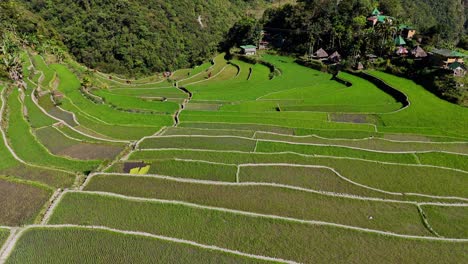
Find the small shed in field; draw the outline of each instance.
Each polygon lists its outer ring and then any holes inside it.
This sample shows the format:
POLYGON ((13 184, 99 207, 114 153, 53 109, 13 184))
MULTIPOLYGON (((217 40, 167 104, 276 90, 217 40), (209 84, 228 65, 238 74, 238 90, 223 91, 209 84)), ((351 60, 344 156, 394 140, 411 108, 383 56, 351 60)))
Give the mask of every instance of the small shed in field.
POLYGON ((242 54, 249 56, 254 55, 256 55, 257 51, 257 47, 254 45, 242 45, 244 46, 240 46, 242 54))

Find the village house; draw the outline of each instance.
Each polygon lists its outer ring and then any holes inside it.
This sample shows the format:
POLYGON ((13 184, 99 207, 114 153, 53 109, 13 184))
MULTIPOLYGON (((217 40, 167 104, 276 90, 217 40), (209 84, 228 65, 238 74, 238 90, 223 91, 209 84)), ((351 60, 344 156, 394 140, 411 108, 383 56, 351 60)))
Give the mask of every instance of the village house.
POLYGON ((328 60, 333 63, 339 63, 341 60, 341 56, 336 50, 333 54, 328 57, 328 60))
POLYGON ((450 64, 457 62, 461 64, 464 64, 464 58, 467 56, 464 54, 456 51, 452 51, 447 49, 435 49, 432 51, 434 62, 435 60, 435 64, 444 68, 448 68, 450 64))
POLYGON ((411 53, 414 58, 419 59, 426 58, 428 56, 427 52, 423 50, 420 46, 418 46, 412 50, 411 53))
POLYGON ((459 77, 463 77, 465 76, 467 71, 465 65, 462 64, 458 62, 456 62, 449 65, 448 68, 453 71, 454 75, 454 76, 459 77))
POLYGON ((391 25, 394 19, 393 17, 383 15, 382 11, 381 13, 377 8, 375 8, 367 19, 368 22, 373 26, 377 25, 379 23, 384 23, 389 22, 391 25))
POLYGON ((241 53, 248 56, 256 55, 257 51, 257 47, 254 45, 242 45, 244 46, 240 46, 241 50, 241 53))
POLYGON ((403 38, 411 40, 415 35, 416 34, 416 30, 413 28, 407 25, 402 24, 402 25, 399 26, 400 33, 403 38))
POLYGON ((323 60, 328 59, 329 55, 324 49, 321 48, 314 53, 313 54, 312 58, 320 60, 323 60))

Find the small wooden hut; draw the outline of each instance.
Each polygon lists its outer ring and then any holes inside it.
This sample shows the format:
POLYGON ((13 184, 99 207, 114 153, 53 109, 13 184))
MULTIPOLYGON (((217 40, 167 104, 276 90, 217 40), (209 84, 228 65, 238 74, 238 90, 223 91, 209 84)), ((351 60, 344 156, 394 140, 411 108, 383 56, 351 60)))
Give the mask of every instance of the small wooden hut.
POLYGON ((326 59, 330 56, 329 55, 324 49, 320 48, 320 49, 316 51, 313 55, 313 58, 315 59, 324 60, 322 59, 326 59))
POLYGON ((249 56, 254 55, 256 55, 257 51, 257 47, 254 45, 242 45, 244 46, 240 46, 242 54, 249 56))
POLYGON ((426 58, 428 56, 427 52, 423 50, 420 46, 418 46, 412 50, 411 53, 413 57, 418 58, 426 58))
POLYGON ((328 60, 333 63, 339 63, 341 60, 341 56, 336 50, 333 54, 328 57, 328 60))

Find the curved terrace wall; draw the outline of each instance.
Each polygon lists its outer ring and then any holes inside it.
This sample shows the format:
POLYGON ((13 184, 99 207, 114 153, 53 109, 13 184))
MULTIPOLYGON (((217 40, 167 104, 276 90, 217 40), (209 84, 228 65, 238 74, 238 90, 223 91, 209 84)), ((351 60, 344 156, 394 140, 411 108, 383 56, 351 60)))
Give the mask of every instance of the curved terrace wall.
POLYGON ((398 102, 402 104, 404 106, 400 109, 404 109, 410 105, 409 97, 408 99, 407 95, 386 83, 386 82, 380 79, 365 72, 359 72, 359 73, 348 71, 348 73, 355 75, 364 79, 372 83, 377 86, 377 87, 391 96, 398 102))

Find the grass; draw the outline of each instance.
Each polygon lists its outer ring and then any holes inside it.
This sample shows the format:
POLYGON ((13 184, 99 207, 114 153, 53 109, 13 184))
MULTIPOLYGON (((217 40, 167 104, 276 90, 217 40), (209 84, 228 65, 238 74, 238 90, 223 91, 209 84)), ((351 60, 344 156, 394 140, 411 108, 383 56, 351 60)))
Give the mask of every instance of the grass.
POLYGON ((359 150, 341 147, 318 146, 310 145, 305 145, 264 141, 258 141, 257 145, 256 152, 291 152, 310 155, 320 155, 355 158, 378 161, 390 162, 408 164, 416 164, 417 162, 413 154, 402 154, 384 153, 359 150))
POLYGON ((319 138, 315 136, 299 137, 294 137, 286 135, 281 135, 260 132, 256 133, 256 138, 265 139, 303 143, 327 144, 334 145, 345 146, 375 150, 395 152, 402 151, 445 151, 461 153, 468 153, 468 143, 443 143, 431 144, 430 142, 426 143, 412 142, 402 142, 390 141, 375 137, 362 140, 332 139, 319 138))
POLYGON ((228 137, 217 138, 219 137, 202 137, 193 136, 189 137, 166 137, 150 138, 146 139, 139 145, 141 149, 164 148, 175 148, 198 149, 224 150, 245 151, 253 151, 255 147, 255 142, 256 141, 242 138, 228 137))
POLYGON ((43 87, 45 90, 51 89, 50 84, 53 79, 55 75, 54 69, 50 68, 45 62, 41 55, 33 55, 32 58, 34 66, 37 70, 42 71, 44 74, 44 78, 40 84, 42 88, 43 87))
POLYGON ((468 155, 458 155, 446 153, 419 153, 417 154, 419 161, 420 159, 421 164, 427 164, 431 165, 447 167, 460 169, 468 172, 468 155))
POLYGON ((83 161, 67 159, 52 155, 48 152, 44 146, 39 143, 31 132, 28 124, 22 114, 22 105, 18 98, 19 92, 15 89, 8 98, 8 104, 10 112, 7 133, 8 138, 15 152, 23 159, 34 164, 48 166, 73 171, 80 172, 89 171, 96 167, 99 163, 92 161, 83 161))
POLYGON ((12 254, 6 263, 11 264, 20 263, 55 264, 68 263, 72 264, 91 263, 112 263, 116 264, 133 263, 168 263, 182 262, 187 263, 259 263, 250 259, 220 252, 207 250, 192 246, 174 243, 157 239, 133 235, 121 234, 109 231, 78 228, 34 228, 26 231, 20 239, 12 254))
POLYGON ((284 153, 285 154, 263 153, 238 153, 201 151, 179 150, 173 150, 169 151, 144 151, 135 153, 129 158, 135 160, 166 159, 170 158, 193 159, 234 164, 257 163, 285 163, 315 165, 331 167, 347 178, 355 182, 386 191, 402 193, 416 193, 443 196, 449 196, 468 197, 466 173, 443 169, 413 166, 408 166, 396 164, 385 164, 368 161, 354 160, 335 158, 304 157, 296 154, 284 153))
POLYGON ((36 131, 37 138, 43 145, 47 147, 49 151, 56 155, 83 160, 97 160, 96 165, 100 163, 98 160, 111 160, 123 150, 123 146, 121 145, 105 143, 88 143, 75 140, 68 138, 53 127, 46 127, 36 131))
POLYGON ((366 233, 333 227, 301 224, 284 221, 239 215, 209 210, 199 209, 178 205, 130 201, 118 198, 104 197, 97 195, 71 193, 66 195, 50 219, 52 224, 70 223, 75 224, 90 224, 103 225, 126 230, 136 230, 175 237, 250 253, 258 254, 303 262, 319 262, 326 263, 339 261, 343 262, 394 263, 396 255, 401 262, 424 262, 428 261, 446 263, 450 261, 458 263, 465 258, 466 248, 466 243, 452 243, 398 238, 366 233))
POLYGON ((50 95, 44 95, 46 96, 39 97, 38 100, 39 105, 50 115, 58 119, 63 121, 69 125, 73 127, 79 126, 78 125, 75 121, 72 114, 68 112, 62 111, 59 107, 55 106, 50 97, 50 95))
POLYGON ((372 126, 367 124, 339 123, 335 123, 326 121, 326 114, 321 113, 305 116, 301 113, 287 112, 281 112, 281 114, 271 113, 258 113, 248 114, 235 112, 197 111, 189 110, 191 111, 183 111, 180 116, 182 122, 204 122, 217 123, 250 124, 271 125, 294 128, 305 128, 346 130, 349 129, 367 131, 373 131, 376 129, 372 126))
POLYGON ((164 88, 146 88, 142 89, 128 88, 123 88, 113 89, 109 91, 113 94, 118 95, 124 96, 122 95, 138 97, 144 99, 165 98, 180 99, 184 99, 188 96, 183 92, 174 87, 166 87, 164 88))
POLYGON ((106 103, 114 105, 119 108, 130 110, 134 110, 149 111, 167 114, 174 114, 178 110, 179 106, 178 104, 171 102, 151 101, 142 99, 127 95, 118 95, 106 90, 99 89, 97 90, 93 90, 92 93, 106 100, 106 103))
POLYGON ((95 176, 85 190, 111 192, 129 196, 182 201, 199 204, 265 214, 277 215, 302 219, 323 221, 380 230, 385 230, 402 234, 431 235, 421 222, 416 205, 376 202, 333 197, 317 194, 279 188, 262 186, 215 186, 211 185, 186 183, 152 178, 125 176, 95 176), (370 215, 373 219, 369 220, 370 215))
POLYGON ((464 238, 468 238, 468 207, 464 206, 456 207, 442 206, 426 205, 422 205, 421 207, 423 210, 431 227, 440 235, 445 237, 464 238))
POLYGON ((27 110, 27 118, 32 128, 38 128, 51 125, 57 122, 53 119, 44 114, 33 102, 30 94, 27 94, 24 101, 24 104, 27 110))
POLYGON ((238 130, 208 129, 187 128, 181 127, 171 127, 166 129, 162 135, 166 136, 171 135, 200 135, 223 136, 228 136, 249 137, 249 138, 253 137, 254 133, 253 131, 242 130, 238 130))
POLYGON ((63 100, 63 107, 71 111, 70 104, 77 106, 81 111, 91 116, 97 117, 102 120, 110 124, 144 126, 160 128, 165 125, 172 125, 172 117, 169 115, 160 115, 138 114, 115 110, 104 104, 96 104, 84 97, 79 90, 80 82, 66 66, 56 64, 51 66, 57 73, 61 81, 58 89, 63 92, 69 100, 63 100))
POLYGON ((426 134, 430 132, 440 135, 457 136, 462 136, 466 138, 468 135, 468 129, 466 125, 468 118, 468 109, 447 102, 430 93, 422 87, 409 80, 391 75, 386 73, 375 71, 368 72, 383 80, 394 87, 403 92, 408 96, 411 103, 410 107, 404 111, 388 115, 380 115, 385 125, 379 129, 383 131, 396 132, 409 132, 413 133, 426 134))
POLYGON ((361 187, 350 183, 339 177, 331 170, 324 168, 296 167, 277 166, 272 165, 270 166, 241 167, 239 175, 240 182, 251 182, 274 183, 300 187, 320 191, 354 195, 365 197, 374 197, 391 199, 396 200, 404 200, 404 197, 387 194, 361 187))
POLYGON ((8 229, 0 228, 0 248, 7 239, 10 233, 10 231, 8 229))
POLYGON ((0 177, 0 193, 2 197, 0 200, 0 225, 11 226, 19 226, 33 223, 39 212, 44 205, 48 200, 52 193, 52 189, 38 184, 4 177, 0 177))
MULTIPOLYGON (((189 178, 201 180, 221 181, 234 182, 237 169, 236 166, 213 164, 198 162, 167 160, 155 160, 150 163, 151 167, 148 173, 169 176, 184 178, 189 178)), ((123 172, 123 163, 119 163, 111 168, 111 172, 123 172)))
POLYGON ((217 55, 214 59, 214 64, 213 66, 208 68, 204 71, 200 71, 198 75, 192 74, 192 77, 178 82, 179 87, 189 86, 188 85, 192 86, 192 84, 198 82, 202 82, 208 80, 209 73, 211 73, 212 78, 217 74, 222 71, 225 66, 227 66, 227 62, 224 58, 225 54, 224 53, 217 55))
POLYGON ((147 127, 131 126, 115 125, 103 123, 95 119, 91 116, 85 114, 73 105, 69 104, 68 108, 74 112, 81 126, 80 130, 86 131, 91 130, 112 139, 127 140, 136 140, 142 137, 151 135, 160 130, 156 127, 147 127))

